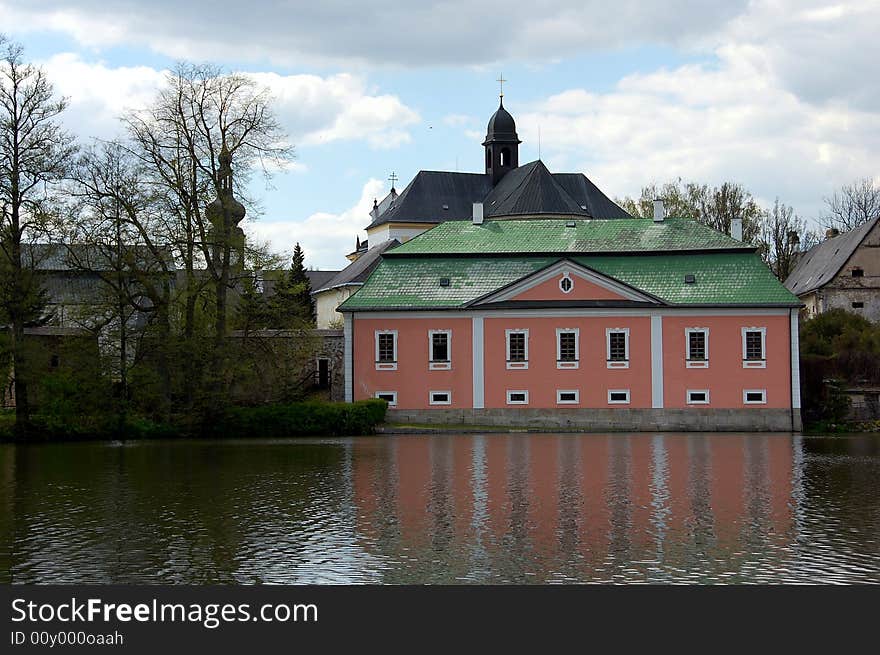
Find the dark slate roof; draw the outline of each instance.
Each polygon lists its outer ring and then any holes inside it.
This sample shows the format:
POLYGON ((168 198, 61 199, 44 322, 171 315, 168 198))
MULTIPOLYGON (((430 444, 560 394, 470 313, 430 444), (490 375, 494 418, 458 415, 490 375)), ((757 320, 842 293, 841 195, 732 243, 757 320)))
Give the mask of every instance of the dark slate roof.
POLYGON ((624 218, 632 218, 631 215, 604 194, 586 175, 579 173, 558 173, 553 175, 554 180, 569 194, 579 206, 586 207, 586 211, 591 217, 605 219, 624 218))
POLYGON ((326 270, 322 271, 314 270, 307 270, 306 273, 312 289, 317 289, 322 288, 337 275, 342 271, 336 271, 326 270))
POLYGON ((840 271, 857 248, 875 225, 880 221, 879 216, 853 230, 836 237, 828 239, 812 248, 801 256, 795 268, 784 283, 787 288, 798 296, 819 288, 829 283, 840 271))
POLYGON ((313 286, 313 293, 343 286, 362 284, 379 263, 384 252, 401 243, 396 239, 390 239, 374 246, 320 287, 313 286))
MULTIPOLYGON (((27 265, 41 271, 78 271, 85 270, 104 271, 113 270, 113 258, 115 254, 112 247, 81 244, 44 244, 28 244, 23 247, 23 257, 27 265)), ((155 259, 152 250, 145 246, 124 246, 127 254, 132 254, 136 257, 138 265, 144 268, 156 270, 160 269, 160 262, 155 259)), ((170 270, 174 268, 173 257, 170 251, 165 250, 166 264, 170 270)))
POLYGON ((452 220, 471 220, 473 202, 483 202, 486 217, 517 216, 541 214, 568 215, 597 218, 630 218, 628 214, 605 195, 582 173, 551 174, 540 160, 513 169, 493 189, 490 178, 487 174, 434 171, 420 171, 387 209, 379 214, 366 229, 370 229, 389 222, 426 223, 440 223, 452 220))
MULTIPOLYGON (((341 271, 323 270, 307 270, 306 275, 310 283, 310 287, 313 291, 322 287, 341 271)), ((270 295, 274 292, 276 283, 281 276, 287 274, 288 269, 273 269, 262 271, 262 282, 263 294, 270 295)))
POLYGON ((535 215, 543 214, 570 215, 586 218, 589 214, 560 185, 542 162, 538 160, 519 167, 506 174, 483 202, 485 215, 491 217, 535 215))
POLYGON ((390 207, 369 225, 367 229, 389 222, 439 223, 449 220, 470 220, 472 216, 472 203, 481 201, 492 190, 491 179, 483 174, 436 171, 420 171, 400 194, 390 207))

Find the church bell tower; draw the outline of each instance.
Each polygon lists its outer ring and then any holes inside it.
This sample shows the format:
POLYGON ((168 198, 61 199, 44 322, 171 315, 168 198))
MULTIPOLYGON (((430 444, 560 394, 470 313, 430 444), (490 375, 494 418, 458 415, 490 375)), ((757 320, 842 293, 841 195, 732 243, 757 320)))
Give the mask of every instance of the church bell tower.
POLYGON ((494 187, 509 171, 518 167, 518 147, 521 142, 518 138, 514 119, 511 115, 503 106, 503 90, 502 90, 498 109, 489 120, 486 138, 482 145, 485 149, 485 173, 489 175, 494 187))

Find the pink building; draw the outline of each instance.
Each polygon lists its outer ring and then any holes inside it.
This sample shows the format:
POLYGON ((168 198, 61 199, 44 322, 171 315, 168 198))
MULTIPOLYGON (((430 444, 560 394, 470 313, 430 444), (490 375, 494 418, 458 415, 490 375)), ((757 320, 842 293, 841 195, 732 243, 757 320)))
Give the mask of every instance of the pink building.
MULTIPOLYGON (((588 180, 550 174, 540 161, 517 168, 515 155, 502 160, 514 164, 501 175, 490 167, 499 142, 514 153, 518 142, 511 117, 500 137, 495 114, 486 141, 488 194, 473 202, 470 220, 448 220, 388 251, 360 289, 339 307, 345 318, 346 399, 353 400, 376 397, 387 399, 391 419, 404 421, 635 430, 800 430, 797 323, 800 301, 780 284, 758 257, 755 247, 687 219, 666 218, 657 206, 654 220, 629 218, 588 180)), ((444 200, 423 189, 417 207, 444 200)), ((407 187, 397 200, 417 191, 407 187)))

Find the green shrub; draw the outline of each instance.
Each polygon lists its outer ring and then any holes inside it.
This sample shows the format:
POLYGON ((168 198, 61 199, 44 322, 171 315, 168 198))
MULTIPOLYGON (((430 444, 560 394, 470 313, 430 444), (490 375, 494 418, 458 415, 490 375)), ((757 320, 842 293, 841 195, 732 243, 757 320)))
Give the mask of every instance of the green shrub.
POLYGON ((387 402, 379 400, 366 400, 353 403, 335 403, 315 401, 253 407, 239 407, 230 409, 214 422, 203 426, 202 433, 206 436, 238 436, 274 438, 293 436, 322 435, 355 435, 372 433, 376 425, 384 420, 387 402))

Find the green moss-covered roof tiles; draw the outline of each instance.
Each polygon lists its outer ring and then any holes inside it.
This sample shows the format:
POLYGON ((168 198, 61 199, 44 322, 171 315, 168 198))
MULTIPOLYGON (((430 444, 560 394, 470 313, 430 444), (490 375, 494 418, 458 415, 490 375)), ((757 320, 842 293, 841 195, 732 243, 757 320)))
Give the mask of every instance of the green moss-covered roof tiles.
POLYGON ((587 220, 543 218, 522 220, 489 220, 478 226, 466 221, 449 221, 433 228, 388 253, 385 258, 412 256, 595 253, 697 251, 725 251, 738 250, 755 251, 753 247, 689 219, 668 219, 659 223, 646 219, 587 220))
MULTIPOLYGON (((757 255, 750 251, 680 254, 568 256, 571 260, 648 293, 671 305, 701 305, 798 306, 800 301, 779 283, 757 255), (694 283, 685 282, 685 275, 694 275, 694 283)), ((391 257, 387 255, 360 290, 340 306, 343 311, 438 309, 463 308, 480 298, 558 261, 561 257, 391 257), (441 285, 441 278, 448 278, 448 285, 441 285)))

